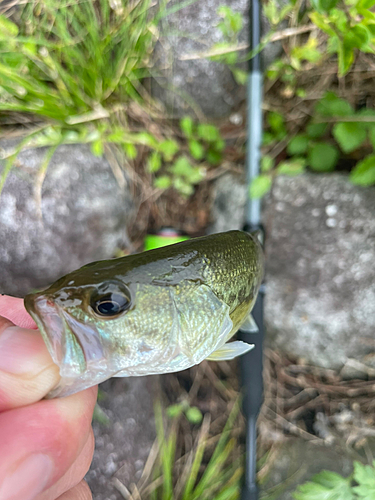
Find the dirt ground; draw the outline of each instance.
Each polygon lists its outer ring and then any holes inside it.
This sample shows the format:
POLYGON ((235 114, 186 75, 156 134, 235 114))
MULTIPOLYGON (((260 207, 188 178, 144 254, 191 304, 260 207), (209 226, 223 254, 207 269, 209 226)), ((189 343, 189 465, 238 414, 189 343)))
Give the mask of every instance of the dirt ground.
MULTIPOLYGON (((353 459, 371 463, 375 455, 375 429, 373 413, 375 385, 373 380, 357 380, 345 381, 332 371, 303 365, 284 357, 273 351, 267 350, 265 354, 265 400, 259 419, 258 457, 260 458, 258 477, 264 495, 277 493, 280 500, 292 500, 291 492, 323 468, 345 475, 351 474, 353 459)), ((112 379, 101 385, 99 402, 100 410, 96 413, 93 426, 96 439, 96 449, 92 466, 87 476, 95 500, 120 500, 127 497, 123 486, 130 490, 132 483, 138 482, 155 438, 155 424, 153 406, 155 399, 162 399, 164 408, 183 401, 198 408, 203 415, 209 414, 211 419, 210 436, 220 435, 233 405, 238 398, 239 384, 237 365, 236 361, 219 363, 205 362, 198 366, 180 373, 160 376, 122 379, 112 379)), ((184 448, 195 439, 200 427, 190 423, 182 416, 177 446, 184 448)), ((239 415, 235 425, 236 452, 240 457, 244 451, 244 419, 239 415)))

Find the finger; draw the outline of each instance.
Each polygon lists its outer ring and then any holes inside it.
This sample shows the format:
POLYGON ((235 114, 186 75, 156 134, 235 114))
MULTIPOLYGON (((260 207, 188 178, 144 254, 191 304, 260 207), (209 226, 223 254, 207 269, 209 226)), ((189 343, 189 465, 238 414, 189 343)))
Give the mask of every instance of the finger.
POLYGON ((85 481, 81 481, 78 485, 58 498, 57 500, 92 500, 92 495, 89 487, 85 481))
POLYGON ((0 295, 0 315, 6 318, 16 325, 23 328, 36 329, 37 327, 34 321, 25 309, 23 299, 2 295, 0 295))
POLYGON ((60 379, 59 369, 53 362, 39 331, 16 327, 7 319, 0 317, 0 412, 39 401, 52 389, 57 385, 60 379))
POLYGON ((41 401, 29 406, 15 409, 0 414, 0 441, 1 445, 0 464, 0 500, 33 500, 39 494, 49 488, 64 476, 80 454, 87 440, 90 431, 92 415, 96 399, 96 388, 92 388, 68 397, 41 401))
POLYGON ((87 440, 81 452, 75 461, 64 475, 53 485, 41 494, 37 496, 35 500, 54 500, 62 495, 66 492, 71 492, 73 488, 80 483, 88 471, 92 460, 95 444, 92 428, 87 440))

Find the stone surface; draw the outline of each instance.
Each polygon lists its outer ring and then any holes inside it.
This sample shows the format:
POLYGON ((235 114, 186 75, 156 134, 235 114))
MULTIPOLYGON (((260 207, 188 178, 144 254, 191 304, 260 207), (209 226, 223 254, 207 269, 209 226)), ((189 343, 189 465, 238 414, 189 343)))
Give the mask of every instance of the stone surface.
POLYGON ((217 179, 213 188, 213 196, 214 202, 211 211, 211 217, 212 223, 209 228, 209 233, 214 233, 227 231, 233 229, 242 229, 245 222, 245 206, 247 199, 247 190, 244 181, 241 177, 230 174, 226 174, 217 179))
POLYGON ((337 174, 323 176, 307 175, 291 179, 278 178, 264 213, 264 221, 268 237, 267 250, 267 292, 266 313, 267 335, 274 345, 290 353, 325 367, 341 368, 348 358, 371 362, 375 360, 375 324, 375 189, 356 187, 349 183, 343 175, 337 174))
MULTIPOLYGON (((130 193, 125 189, 120 188, 107 161, 92 155, 88 146, 82 145, 71 145, 58 147, 48 168, 43 186, 42 207, 42 219, 33 192, 35 180, 45 153, 44 149, 32 149, 22 152, 19 156, 19 166, 11 171, 0 198, 0 293, 22 296, 32 289, 44 287, 66 273, 91 261, 112 257, 115 250, 123 243, 126 236, 126 226, 132 211, 132 201, 130 193)), ((0 152, 7 152, 15 143, 2 140, 0 144, 0 152)))
MULTIPOLYGON (((214 118, 227 116, 245 100, 246 90, 244 86, 239 86, 235 81, 230 70, 226 65, 203 58, 192 60, 180 60, 181 56, 206 52, 215 44, 223 41, 221 33, 217 26, 221 19, 217 12, 218 8, 223 5, 228 5, 234 12, 239 12, 243 15, 244 27, 240 36, 241 43, 246 42, 249 38, 248 18, 249 6, 249 0, 199 0, 168 16, 163 20, 161 32, 162 36, 162 43, 159 52, 160 59, 158 66, 169 66, 168 70, 163 70, 163 78, 156 78, 157 83, 153 88, 153 93, 164 101, 170 111, 180 115, 195 107, 189 106, 192 100, 206 116, 214 118)), ((265 67, 280 54, 280 45, 274 43, 267 46, 263 52, 264 63, 265 67)), ((264 17, 262 25, 264 32, 269 28, 264 17)), ((177 1, 169 2, 168 7, 172 7, 177 1)))
POLYGON ((350 475, 353 467, 352 465, 353 459, 345 448, 340 446, 328 446, 314 442, 312 443, 299 438, 290 438, 283 443, 278 449, 276 459, 272 461, 272 465, 266 483, 262 485, 262 490, 267 491, 278 500, 294 500, 293 493, 299 485, 308 481, 316 474, 324 470, 335 472, 345 477, 350 475))
MULTIPOLYGON (((357 187, 349 183, 346 176, 340 174, 324 175, 307 174, 296 178, 281 177, 276 180, 271 195, 266 198, 263 213, 263 220, 266 229, 267 285, 265 312, 268 344, 294 356, 305 358, 309 363, 340 370, 352 357, 370 367, 375 365, 375 189, 357 187)), ((213 211, 215 222, 211 228, 212 232, 238 228, 241 217, 241 179, 228 179, 218 182, 213 211)), ((246 187, 242 184, 242 192, 246 193, 246 187)))
POLYGON ((153 401, 158 389, 158 377, 131 377, 129 378, 114 378, 100 385, 101 391, 100 406, 108 420, 108 425, 94 421, 93 425, 96 443, 93 461, 86 477, 92 491, 94 500, 123 500, 123 496, 114 486, 112 477, 119 479, 128 489, 132 482, 138 482, 155 437, 155 423, 153 411, 153 401))

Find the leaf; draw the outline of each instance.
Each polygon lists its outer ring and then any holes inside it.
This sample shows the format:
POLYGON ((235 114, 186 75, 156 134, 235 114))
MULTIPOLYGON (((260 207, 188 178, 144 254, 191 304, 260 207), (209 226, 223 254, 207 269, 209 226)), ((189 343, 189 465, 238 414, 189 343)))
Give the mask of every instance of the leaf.
POLYGON ((62 141, 64 144, 71 143, 69 144, 74 143, 82 142, 80 134, 77 131, 73 130, 64 130, 62 136, 62 141))
POLYGON ((91 150, 94 155, 99 157, 103 155, 104 151, 104 144, 101 138, 91 143, 91 150))
POLYGON ((266 193, 270 191, 272 184, 272 177, 268 175, 262 175, 255 177, 252 181, 250 186, 249 191, 250 198, 255 199, 263 197, 266 193))
POLYGON ((172 184, 172 179, 168 176, 161 176, 154 179, 154 185, 156 188, 163 189, 168 189, 172 184))
POLYGON ((149 156, 148 161, 147 168, 149 172, 154 173, 160 170, 162 164, 162 160, 161 155, 157 152, 152 152, 149 156))
POLYGON ((198 167, 191 167, 191 168, 187 174, 185 175, 185 179, 191 184, 197 184, 201 182, 204 179, 205 175, 205 169, 198 167))
POLYGON ((282 114, 281 114, 277 112, 272 112, 272 111, 267 114, 267 121, 272 131, 279 135, 280 131, 281 130, 285 130, 285 120, 282 114))
POLYGON ((375 184, 375 155, 368 155, 364 160, 360 161, 350 173, 350 181, 354 184, 364 186, 370 186, 375 184))
POLYGON ((311 0, 311 3, 314 9, 320 13, 327 13, 337 5, 338 1, 339 0, 311 0))
POLYGON ((348 72, 354 61, 354 52, 353 48, 349 42, 348 44, 344 37, 344 42, 339 44, 338 53, 338 58, 339 76, 344 76, 348 72))
POLYGON ((229 6, 225 5, 221 5, 217 10, 217 13, 220 17, 225 18, 229 16, 230 16, 233 11, 232 10, 229 6))
POLYGON ((312 139, 317 139, 322 137, 325 133, 327 129, 327 124, 325 123, 309 123, 306 128, 306 132, 309 138, 312 139))
POLYGON ((306 164, 306 159, 304 158, 295 158, 295 159, 287 161, 281 162, 278 167, 276 172, 280 175, 296 176, 304 172, 306 164))
POLYGON ((370 141, 374 149, 375 149, 375 126, 371 127, 369 131, 369 135, 370 141))
POLYGON ((222 155, 221 152, 217 151, 213 148, 209 148, 209 149, 206 155, 207 160, 211 165, 215 165, 219 164, 222 159, 222 155))
POLYGON ((318 28, 332 37, 336 36, 335 32, 330 25, 328 18, 324 15, 316 11, 314 11, 309 14, 309 16, 311 20, 318 28))
POLYGON ((266 172, 270 170, 274 167, 275 163, 274 159, 270 156, 268 155, 264 155, 261 159, 261 170, 262 172, 266 172))
POLYGON ((220 42, 213 45, 211 49, 213 53, 218 52, 218 55, 212 55, 209 59, 213 61, 220 62, 232 66, 237 62, 238 58, 238 54, 233 48, 233 44, 229 42, 220 42), (226 53, 220 54, 220 52, 224 52, 229 49, 232 51, 226 53))
POLYGON ((222 32, 224 36, 229 37, 233 34, 235 34, 242 30, 243 22, 243 18, 242 14, 238 12, 234 12, 229 6, 224 5, 219 7, 217 11, 218 15, 225 19, 224 21, 218 24, 218 27, 222 32))
POLYGON ((308 154, 308 164, 312 170, 320 172, 326 172, 334 170, 339 158, 339 151, 336 147, 326 143, 320 142, 311 147, 308 154))
MULTIPOLYGON (((375 20, 375 14, 368 9, 370 8, 365 8, 360 4, 363 2, 358 2, 356 7, 359 14, 366 20, 372 22, 375 20)), ((373 32, 374 26, 370 24, 366 25, 372 34, 373 32)), ((373 1, 372 1, 373 5, 375 2, 373 1)))
POLYGON ((198 424, 202 422, 203 416, 199 408, 195 407, 189 407, 185 412, 186 417, 189 422, 193 424, 198 424))
POLYGON ((375 5, 375 0, 360 0, 356 6, 364 9, 369 9, 375 5))
POLYGON ((197 128, 197 133, 200 138, 208 142, 214 142, 221 138, 218 128, 213 125, 209 124, 206 124, 202 123, 204 124, 199 124, 197 128))
POLYGON ((230 18, 230 20, 229 18, 231 28, 234 34, 240 32, 243 26, 243 17, 241 13, 239 12, 234 12, 230 18))
POLYGON ((348 33, 351 29, 352 27, 350 23, 349 25, 348 17, 345 10, 341 8, 335 8, 331 10, 331 11, 328 18, 330 23, 334 25, 335 29, 335 32, 339 31, 343 34, 344 34, 348 33))
POLYGON ((338 97, 335 93, 331 92, 327 92, 323 98, 317 103, 315 110, 320 115, 329 117, 336 116, 350 116, 354 114, 354 111, 351 106, 349 102, 345 100, 338 97))
POLYGON ((276 139, 274 135, 270 132, 267 132, 267 131, 263 133, 262 144, 265 145, 269 145, 273 143, 276 139))
POLYGON ((331 55, 332 54, 337 54, 339 49, 339 46, 341 42, 341 40, 335 33, 334 35, 330 35, 327 41, 327 53, 331 55))
POLYGON ((358 24, 350 28, 350 29, 346 34, 344 38, 344 42, 348 48, 357 48, 362 50, 369 43, 371 38, 371 34, 369 30, 364 24, 358 24))
POLYGON ((235 80, 239 85, 246 85, 248 78, 248 72, 245 71, 238 68, 232 68, 231 70, 235 80))
POLYGON ((9 38, 13 38, 17 36, 19 31, 17 25, 9 20, 8 18, 3 15, 0 15, 0 40, 6 40, 9 38))
POLYGON ((173 179, 173 186, 179 193, 185 197, 188 197, 192 195, 194 191, 193 185, 187 182, 182 178, 180 177, 176 177, 178 178, 173 179))
POLYGON ((288 154, 292 156, 304 154, 307 150, 309 140, 307 136, 303 134, 298 134, 291 140, 287 147, 287 150, 288 154))
POLYGON ((124 143, 123 145, 123 149, 126 155, 129 159, 134 159, 136 158, 138 153, 137 149, 134 144, 130 143, 124 143))
MULTIPOLYGON (((203 168, 197 167, 192 166, 189 161, 185 156, 182 156, 177 159, 175 163, 168 168, 176 177, 180 179, 182 183, 197 184, 203 180, 205 176, 205 171, 203 168)), ((175 182, 175 178, 173 182, 175 182)))
POLYGON ((224 139, 219 139, 213 143, 211 147, 216 151, 218 152, 222 152, 225 148, 226 144, 224 139))
POLYGON ((354 462, 354 473, 353 475, 354 479, 359 485, 353 488, 354 492, 359 496, 361 500, 373 500, 375 497, 375 460, 372 466, 368 465, 364 465, 358 462, 354 462))
POLYGON ((202 144, 196 140, 192 138, 189 142, 189 151, 192 157, 197 160, 201 160, 204 156, 205 152, 205 150, 202 144))
POLYGON ((168 140, 162 141, 159 145, 159 150, 163 155, 165 160, 169 162, 170 160, 171 162, 173 158, 179 149, 179 146, 177 142, 171 139, 166 139, 168 140))
POLYGON ((191 164, 188 159, 184 156, 180 156, 169 169, 172 172, 176 175, 181 176, 186 176, 189 171, 190 171, 192 167, 191 164))
POLYGON ((155 148, 158 146, 158 142, 153 135, 147 132, 141 132, 133 135, 134 139, 138 144, 140 144, 145 145, 150 147, 155 148))
POLYGON ((183 411, 183 406, 180 402, 180 404, 175 404, 168 407, 167 406, 166 412, 169 418, 175 418, 181 415, 183 411))
POLYGON ((360 122, 363 128, 365 128, 369 130, 374 129, 375 129, 375 109, 367 108, 362 108, 355 114, 361 117, 367 117, 372 118, 372 121, 364 122, 360 122))
POLYGON ((37 46, 35 43, 31 42, 27 42, 22 45, 22 52, 27 55, 32 57, 36 56, 37 52, 37 46))
POLYGON ((373 8, 375 4, 375 0, 359 0, 359 1, 357 4, 357 8, 367 9, 371 9, 372 6, 373 8))
POLYGON ((360 146, 361 146, 366 139, 367 136, 366 129, 361 123, 355 122, 342 122, 334 125, 333 130, 333 135, 338 143, 343 152, 349 153, 355 150, 360 146))
POLYGON ((180 120, 180 127, 182 131, 184 134, 188 139, 192 137, 193 133, 194 125, 193 121, 190 117, 186 116, 180 120))
POLYGON ((267 79, 274 80, 279 77, 282 72, 285 68, 286 67, 286 63, 282 60, 278 59, 268 66, 267 70, 266 71, 266 75, 267 79))
POLYGON ((93 416, 92 417, 93 421, 97 422, 101 425, 105 426, 109 426, 111 423, 111 421, 104 411, 99 405, 98 403, 97 403, 94 408, 93 416))
POLYGON ((323 471, 313 477, 311 481, 299 486, 293 496, 295 500, 354 500, 355 498, 350 485, 351 478, 344 478, 338 474, 328 471, 323 471))
POLYGON ((322 57, 322 53, 317 49, 318 45, 318 40, 314 37, 310 37, 307 43, 301 46, 297 46, 292 49, 291 56, 299 61, 301 60, 305 60, 313 63, 317 63, 322 57))

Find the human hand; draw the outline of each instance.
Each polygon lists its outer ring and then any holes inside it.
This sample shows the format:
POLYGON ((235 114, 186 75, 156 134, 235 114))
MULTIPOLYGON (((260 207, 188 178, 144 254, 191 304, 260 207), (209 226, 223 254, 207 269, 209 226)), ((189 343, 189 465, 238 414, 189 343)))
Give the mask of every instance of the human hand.
POLYGON ((45 396, 59 382, 59 370, 52 360, 34 322, 24 309, 22 299, 0 296, 0 500, 88 500, 92 498, 87 484, 82 480, 90 465, 94 449, 94 440, 91 424, 92 415, 96 400, 97 388, 92 388, 65 398, 48 400, 42 400, 45 396))

